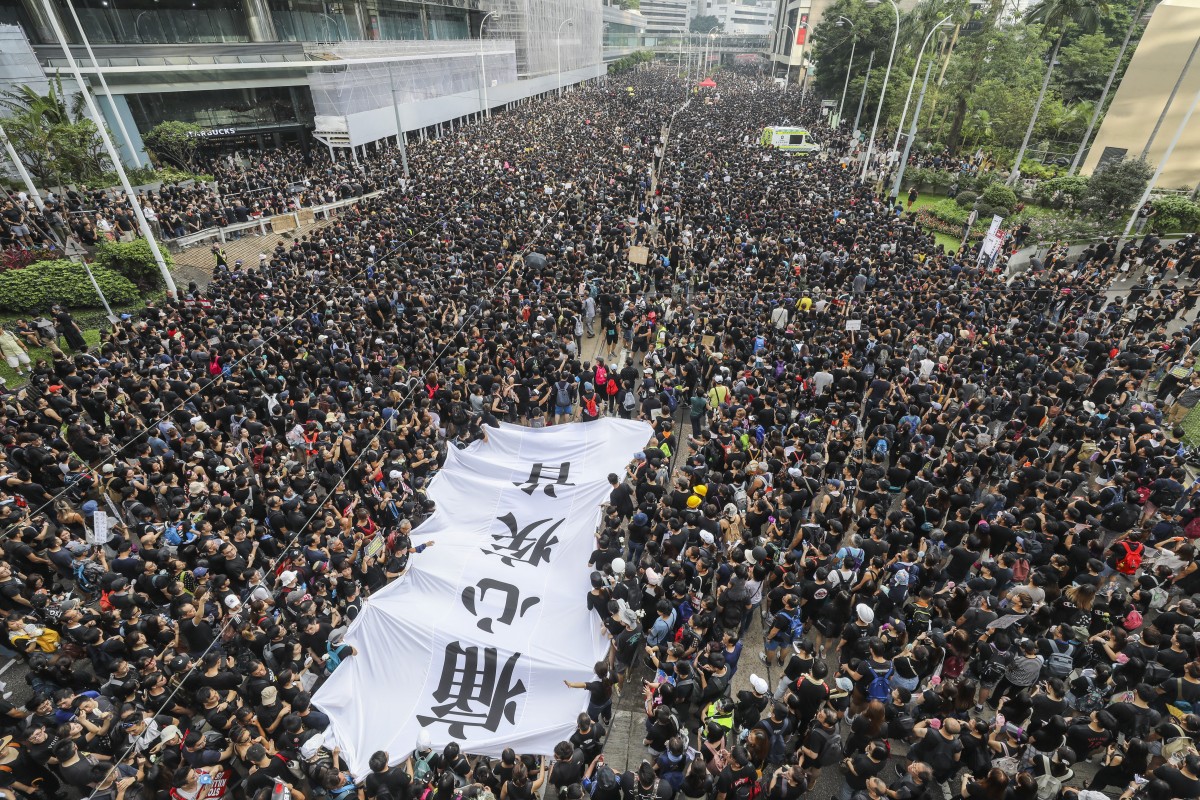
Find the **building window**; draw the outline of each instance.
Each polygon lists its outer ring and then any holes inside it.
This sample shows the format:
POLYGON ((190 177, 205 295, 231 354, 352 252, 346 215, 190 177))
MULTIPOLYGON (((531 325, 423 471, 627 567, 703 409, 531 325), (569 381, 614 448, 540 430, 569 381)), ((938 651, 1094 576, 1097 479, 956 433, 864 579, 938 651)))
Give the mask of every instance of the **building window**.
POLYGON ((319 42, 330 42, 363 39, 352 3, 326 2, 319 0, 270 0, 269 4, 277 33, 280 39, 286 41, 319 42))
MULTIPOLYGON (((74 5, 86 34, 92 43, 167 43, 248 42, 250 37, 240 0, 221 0, 215 3, 198 0, 75 0, 74 5)), ((68 40, 79 44, 78 32, 65 5, 59 4, 59 11, 68 40)))

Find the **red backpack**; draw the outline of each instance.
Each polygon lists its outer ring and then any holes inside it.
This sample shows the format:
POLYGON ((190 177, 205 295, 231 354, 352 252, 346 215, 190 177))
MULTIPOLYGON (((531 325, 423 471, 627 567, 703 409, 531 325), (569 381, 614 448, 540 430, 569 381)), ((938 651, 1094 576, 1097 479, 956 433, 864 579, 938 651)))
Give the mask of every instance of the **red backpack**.
POLYGON ((1144 545, 1136 542, 1131 545, 1129 542, 1123 541, 1119 544, 1124 548, 1125 553, 1116 563, 1115 567, 1118 572, 1127 575, 1134 575, 1140 567, 1142 561, 1144 549, 1144 545))

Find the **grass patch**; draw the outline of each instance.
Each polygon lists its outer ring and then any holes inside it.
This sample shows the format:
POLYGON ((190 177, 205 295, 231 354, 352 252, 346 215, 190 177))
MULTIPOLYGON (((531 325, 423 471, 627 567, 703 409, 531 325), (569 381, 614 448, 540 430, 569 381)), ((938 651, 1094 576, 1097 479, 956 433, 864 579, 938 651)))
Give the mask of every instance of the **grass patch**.
MULTIPOLYGON (((0 377, 4 377, 8 388, 13 389, 25 384, 27 379, 24 375, 18 375, 16 371, 9 367, 7 361, 0 359, 0 377)), ((52 364, 53 358, 51 351, 47 348, 29 348, 28 353, 32 364, 43 358, 52 364)), ((82 333, 89 348, 94 347, 100 342, 101 332, 98 328, 85 328, 82 333)), ((64 343, 61 336, 59 340, 60 348, 64 343)))
POLYGON ((1200 446, 1200 413, 1197 413, 1197 409, 1193 409, 1180 423, 1184 431, 1184 438, 1189 445, 1196 446, 1200 446))

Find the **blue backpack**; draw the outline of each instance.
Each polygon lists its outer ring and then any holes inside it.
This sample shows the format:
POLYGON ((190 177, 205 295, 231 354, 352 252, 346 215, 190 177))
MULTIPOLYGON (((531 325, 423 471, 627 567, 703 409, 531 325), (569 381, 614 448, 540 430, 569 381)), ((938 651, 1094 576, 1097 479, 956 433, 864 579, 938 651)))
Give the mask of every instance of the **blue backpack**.
POLYGON ((873 670, 868 662, 866 666, 867 672, 871 675, 872 679, 867 689, 867 695, 869 700, 877 700, 886 703, 891 693, 890 679, 894 672, 894 667, 890 666, 886 673, 882 674, 877 673, 873 670))
POLYGON ((801 615, 799 609, 795 613, 790 615, 785 612, 781 612, 785 618, 789 619, 789 627, 788 634, 793 642, 802 640, 804 632, 804 625, 801 619, 801 615))
POLYGON ((873 449, 875 453, 885 457, 888 455, 889 449, 889 444, 886 438, 879 437, 876 441, 873 449))

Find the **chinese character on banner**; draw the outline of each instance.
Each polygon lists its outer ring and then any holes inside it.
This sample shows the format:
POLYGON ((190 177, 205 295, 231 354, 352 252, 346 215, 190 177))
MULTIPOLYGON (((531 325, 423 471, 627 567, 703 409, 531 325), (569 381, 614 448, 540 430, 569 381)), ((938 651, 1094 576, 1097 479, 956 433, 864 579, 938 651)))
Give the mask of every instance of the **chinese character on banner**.
POLYGON ((539 486, 545 482, 543 491, 547 496, 556 497, 555 485, 568 486, 575 486, 567 481, 570 468, 570 462, 564 462, 556 467, 558 473, 556 478, 551 482, 542 476, 551 472, 555 467, 538 462, 532 466, 529 478, 524 483, 515 481, 512 485, 520 487, 527 495, 532 496, 539 486))
POLYGON ((433 693, 433 699, 439 703, 429 709, 434 716, 418 715, 418 722, 423 726, 441 723, 448 725, 448 735, 455 740, 467 739, 466 728, 482 728, 492 733, 496 733, 503 720, 515 725, 516 705, 515 698, 527 692, 523 682, 512 678, 521 653, 513 653, 501 667, 496 648, 491 647, 465 646, 456 641, 447 645, 438 686, 433 693))
POLYGON ((518 615, 523 617, 526 612, 540 601, 540 597, 527 597, 524 601, 520 601, 520 591, 517 586, 490 578, 483 578, 475 585, 469 586, 463 591, 461 597, 464 607, 474 615, 479 616, 477 605, 483 601, 485 594, 491 591, 493 595, 501 591, 505 595, 503 612, 497 618, 483 617, 478 620, 477 627, 489 633, 493 633, 492 624, 495 620, 509 626, 518 615))
POLYGON ((544 562, 548 562, 551 554, 551 547, 559 542, 554 533, 565 519, 554 520, 552 525, 538 535, 534 534, 538 528, 552 521, 548 518, 533 522, 520 528, 514 515, 510 512, 498 518, 508 529, 507 533, 493 534, 492 538, 496 543, 492 544, 490 550, 482 550, 485 554, 498 556, 506 566, 514 566, 515 562, 523 562, 535 567, 544 562))

